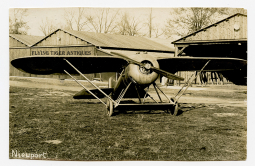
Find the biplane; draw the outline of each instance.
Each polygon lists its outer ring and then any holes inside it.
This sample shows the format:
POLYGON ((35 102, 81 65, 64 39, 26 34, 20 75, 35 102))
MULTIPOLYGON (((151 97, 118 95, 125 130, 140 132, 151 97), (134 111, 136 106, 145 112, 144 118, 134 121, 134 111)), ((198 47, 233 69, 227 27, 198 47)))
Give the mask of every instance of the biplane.
POLYGON ((115 110, 119 109, 132 110, 164 110, 171 114, 178 115, 178 100, 188 88, 193 80, 195 78, 203 71, 213 71, 231 73, 232 78, 241 77, 237 79, 242 79, 246 78, 245 74, 247 71, 247 61, 242 59, 222 57, 218 58, 204 57, 157 57, 147 54, 136 54, 131 56, 127 56, 121 53, 115 51, 106 53, 110 56, 33 56, 18 58, 11 61, 11 63, 15 68, 28 73, 40 75, 59 74, 67 74, 84 88, 73 96, 74 99, 97 99, 106 106, 106 112, 108 116, 112 116, 115 110), (174 97, 169 97, 155 82, 160 75, 173 80, 184 80, 184 78, 174 74, 178 71, 195 71, 199 73, 190 77, 185 83, 174 97), (119 77, 115 80, 113 77, 109 78, 108 88, 99 88, 83 74, 98 73, 102 73, 104 72, 114 72, 119 73, 119 77), (96 89, 90 89, 86 87, 71 75, 77 73, 86 79, 96 89), (154 88, 159 99, 156 100, 150 96, 148 92, 150 85, 154 88), (124 98, 138 98, 140 102, 134 103, 124 103, 122 102, 124 98), (145 98, 150 97, 154 102, 145 102, 145 98), (166 98, 167 102, 163 102, 162 96, 166 98), (107 98, 107 103, 100 99, 107 98))

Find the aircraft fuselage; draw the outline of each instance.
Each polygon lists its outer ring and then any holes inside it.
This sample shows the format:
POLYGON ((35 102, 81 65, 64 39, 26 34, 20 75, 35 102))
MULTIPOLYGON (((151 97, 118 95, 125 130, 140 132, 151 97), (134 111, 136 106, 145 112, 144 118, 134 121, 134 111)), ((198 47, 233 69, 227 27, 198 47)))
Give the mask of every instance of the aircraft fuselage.
POLYGON ((128 86, 129 82, 133 82, 130 87, 125 97, 137 97, 137 89, 139 93, 139 94, 144 95, 145 93, 144 89, 149 86, 153 83, 155 82, 159 75, 157 73, 150 70, 150 66, 156 67, 159 68, 159 64, 155 58, 149 55, 145 54, 137 54, 132 57, 132 59, 133 59, 146 65, 144 66, 146 67, 141 67, 137 65, 131 63, 126 67, 124 72, 123 73, 119 78, 116 83, 114 87, 113 99, 118 97, 116 95, 121 93, 122 89, 123 89, 128 86))

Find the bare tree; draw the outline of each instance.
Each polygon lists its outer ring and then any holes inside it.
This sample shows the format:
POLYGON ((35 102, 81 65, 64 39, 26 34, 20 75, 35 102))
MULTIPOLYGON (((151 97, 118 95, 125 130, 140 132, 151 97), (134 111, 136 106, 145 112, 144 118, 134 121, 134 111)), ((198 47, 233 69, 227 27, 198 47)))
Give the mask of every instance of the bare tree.
POLYGON ((153 29, 154 29, 152 25, 152 21, 154 17, 152 17, 152 8, 151 8, 149 16, 148 21, 149 22, 145 23, 148 27, 149 31, 149 36, 148 34, 149 38, 151 38, 153 29))
POLYGON ((114 9, 94 9, 92 13, 86 16, 88 22, 87 26, 90 32, 91 31, 99 33, 113 33, 117 25, 116 24, 117 17, 120 10, 114 11, 114 9))
POLYGON ((117 32, 115 33, 123 35, 136 36, 141 35, 139 31, 140 31, 141 27, 139 26, 140 24, 140 22, 136 17, 132 16, 134 17, 129 16, 129 14, 125 12, 126 13, 122 14, 121 19, 118 23, 117 32))
POLYGON ((84 30, 84 26, 88 23, 87 22, 85 14, 85 8, 78 8, 78 11, 77 8, 73 8, 75 9, 66 9, 64 14, 64 18, 65 20, 66 26, 65 28, 67 29, 80 31, 84 30))
POLYGON ((46 36, 51 33, 56 29, 55 25, 52 20, 51 20, 46 17, 46 19, 41 21, 41 23, 39 28, 40 32, 41 30, 45 36, 46 36))
POLYGON ((171 18, 167 20, 166 29, 165 35, 168 37, 175 34, 175 35, 184 36, 190 33, 194 32, 203 28, 221 19, 225 16, 227 15, 227 9, 225 8, 175 8, 177 9, 173 9, 171 13, 170 12, 171 18))
POLYGON ((153 9, 151 8, 147 22, 143 23, 148 27, 148 35, 146 35, 150 38, 153 37, 157 38, 161 36, 165 33, 165 29, 163 28, 159 28, 159 25, 154 23, 153 24, 153 19, 156 17, 153 17, 153 12, 152 14, 153 9))
POLYGON ((159 27, 157 24, 154 29, 155 38, 157 38, 165 34, 166 33, 166 29, 164 28, 159 28, 159 27))
POLYGON ((247 10, 246 10, 243 8, 227 8, 227 12, 226 10, 227 15, 231 16, 232 15, 238 13, 244 14, 247 15, 247 10))
POLYGON ((12 9, 10 10, 9 23, 9 33, 12 34, 27 34, 27 30, 29 29, 29 25, 28 27, 27 23, 24 18, 27 16, 27 9, 12 9))

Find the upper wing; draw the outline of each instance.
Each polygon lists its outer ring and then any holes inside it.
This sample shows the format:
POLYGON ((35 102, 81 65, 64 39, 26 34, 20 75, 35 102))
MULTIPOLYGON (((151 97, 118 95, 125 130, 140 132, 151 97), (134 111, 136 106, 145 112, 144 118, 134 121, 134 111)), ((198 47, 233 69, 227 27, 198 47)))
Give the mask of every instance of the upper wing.
POLYGON ((80 71, 84 74, 94 73, 111 72, 116 72, 120 70, 123 66, 127 64, 127 61, 123 59, 117 57, 109 56, 83 56, 85 57, 77 56, 68 57, 66 56, 30 56, 28 57, 24 57, 15 59, 11 61, 11 64, 16 68, 25 72, 33 74, 45 75, 50 74, 65 74, 64 70, 68 71, 71 74, 79 74, 64 60, 66 59, 67 60, 80 71))
POLYGON ((159 64, 160 68, 160 69, 165 70, 169 72, 174 73, 178 71, 197 71, 201 70, 206 63, 210 60, 208 64, 204 69, 204 71, 218 71, 235 70, 246 69, 247 67, 247 61, 242 59, 232 58, 221 58, 201 57, 171 57, 167 58, 158 58, 157 60, 159 64))

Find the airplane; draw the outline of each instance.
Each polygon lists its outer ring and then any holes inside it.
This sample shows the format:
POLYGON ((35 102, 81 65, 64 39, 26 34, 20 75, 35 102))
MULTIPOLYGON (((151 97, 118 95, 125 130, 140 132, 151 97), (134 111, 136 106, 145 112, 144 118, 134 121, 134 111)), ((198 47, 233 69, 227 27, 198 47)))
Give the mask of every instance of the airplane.
POLYGON ((128 110, 165 110, 168 114, 178 115, 178 100, 185 92, 191 84, 192 81, 203 71, 214 71, 221 72, 238 84, 242 83, 243 84, 247 74, 247 60, 235 58, 219 57, 158 57, 147 54, 136 54, 127 56, 117 51, 111 52, 101 50, 109 55, 87 56, 35 56, 23 57, 12 60, 11 63, 14 67, 24 72, 40 75, 59 74, 67 74, 84 88, 73 96, 74 99, 97 99, 106 106, 106 112, 107 116, 112 116, 115 110, 119 110, 123 109, 128 110), (160 75, 173 80, 185 80, 182 77, 175 75, 176 71, 196 71, 199 73, 190 77, 185 83, 174 97, 169 97, 155 82, 160 75), (113 77, 109 77, 108 88, 99 88, 83 74, 98 73, 102 73, 104 72, 115 72, 120 73, 119 77, 115 81, 113 77), (86 87, 73 77, 72 74, 76 74, 78 73, 88 81, 96 89, 90 89, 86 87), (158 101, 149 95, 148 90, 152 84, 160 100, 158 101), (122 98, 138 98, 140 103, 124 103, 122 98), (145 102, 145 98, 150 97, 154 102, 145 102), (167 102, 163 102, 161 96, 163 94, 167 100, 167 102), (105 103, 101 98, 107 98, 107 102, 105 103))

